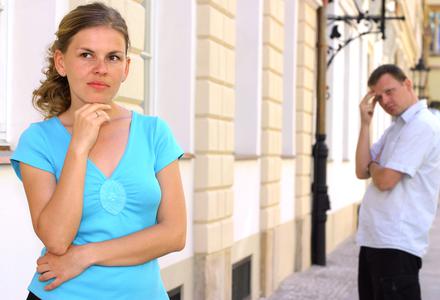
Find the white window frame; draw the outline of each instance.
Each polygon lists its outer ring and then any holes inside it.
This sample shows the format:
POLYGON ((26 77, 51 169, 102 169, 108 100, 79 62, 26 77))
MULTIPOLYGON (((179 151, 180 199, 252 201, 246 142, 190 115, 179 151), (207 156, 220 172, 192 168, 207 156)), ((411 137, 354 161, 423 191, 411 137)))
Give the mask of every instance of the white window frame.
POLYGON ((235 88, 236 93, 235 110, 235 154, 239 156, 259 156, 261 152, 261 117, 262 79, 262 52, 263 0, 244 0, 237 3, 236 27, 237 28, 235 49, 236 53, 235 88))
POLYGON ((0 144, 6 144, 7 136, 7 122, 8 100, 7 94, 8 92, 7 76, 8 60, 8 51, 7 47, 8 43, 8 8, 7 1, 0 0, 0 61, 2 62, 0 65, 0 144))
POLYGON ((154 53, 153 55, 154 47, 154 18, 153 13, 155 10, 155 1, 149 0, 145 0, 143 3, 145 10, 145 30, 144 49, 140 55, 144 60, 144 98, 143 105, 144 113, 150 115, 154 115, 156 111, 155 101, 154 84, 153 79, 154 81, 154 53))
MULTIPOLYGON (((344 84, 343 100, 342 115, 342 160, 347 162, 350 158, 350 147, 349 143, 350 133, 350 103, 354 101, 351 97, 351 89, 353 88, 351 84, 344 84)), ((352 58, 352 47, 354 42, 351 44, 347 45, 342 52, 344 61, 344 82, 346 83, 350 82, 354 73, 351 68, 352 58)), ((344 36, 347 37, 350 35, 350 29, 348 25, 344 23, 344 36)))
POLYGON ((298 5, 297 1, 289 1, 285 3, 285 27, 284 36, 285 44, 283 56, 284 56, 283 77, 283 92, 284 96, 283 107, 282 142, 282 154, 287 157, 292 157, 296 156, 296 91, 297 54, 297 42, 298 18, 298 5))

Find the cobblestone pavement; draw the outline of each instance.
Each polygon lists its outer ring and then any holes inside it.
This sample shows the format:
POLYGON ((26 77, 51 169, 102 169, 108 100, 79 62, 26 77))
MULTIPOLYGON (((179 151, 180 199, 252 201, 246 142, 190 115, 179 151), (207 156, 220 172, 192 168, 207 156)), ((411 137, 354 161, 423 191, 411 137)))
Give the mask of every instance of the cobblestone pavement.
POLYGON ((357 299, 357 264, 358 248, 355 244, 353 236, 340 245, 331 254, 327 256, 327 265, 324 267, 314 265, 306 271, 293 274, 283 281, 281 285, 271 297, 264 300, 351 300, 357 299))
POLYGON ((430 233, 430 245, 427 253, 423 259, 423 263, 422 269, 420 275, 420 279, 422 295, 422 300, 436 300, 440 299, 440 207, 437 212, 437 216, 430 233))
MULTIPOLYGON (((327 266, 323 267, 319 266, 313 266, 304 272, 294 273, 284 280, 271 297, 267 298, 263 298, 260 300, 357 300, 357 262, 359 249, 355 243, 354 236, 344 242, 329 255, 327 257, 327 266)), ((440 211, 439 209, 436 219, 430 233, 430 245, 427 253, 423 259, 423 266, 420 275, 420 280, 423 300, 436 300, 440 299, 440 211)))

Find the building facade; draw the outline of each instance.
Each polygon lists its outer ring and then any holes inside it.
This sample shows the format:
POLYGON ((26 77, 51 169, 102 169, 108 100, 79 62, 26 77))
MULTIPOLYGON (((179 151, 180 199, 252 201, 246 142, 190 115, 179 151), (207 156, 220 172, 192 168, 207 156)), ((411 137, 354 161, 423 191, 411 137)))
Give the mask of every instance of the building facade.
MULTIPOLYGON (((127 21, 132 42, 129 52, 132 62, 129 77, 123 85, 115 101, 128 108, 145 114, 158 115, 167 121, 185 153, 180 163, 188 213, 188 230, 186 248, 182 251, 159 259, 165 285, 173 299, 256 299, 270 295, 289 274, 307 269, 311 264, 311 229, 313 165, 312 147, 315 142, 317 101, 317 11, 324 3, 318 0, 107 0, 101 1, 118 9, 127 21)), ((35 269, 35 261, 42 246, 33 232, 24 191, 8 161, 22 131, 31 123, 41 118, 31 105, 31 93, 41 79, 46 50, 52 41, 59 22, 65 13, 78 5, 93 1, 78 0, 12 1, 0 0, 0 192, 0 235, 2 239, 0 253, 4 259, 0 263, 0 286, 7 299, 24 299, 27 285, 35 269)), ((357 212, 366 184, 355 178, 354 157, 359 125, 358 103, 367 90, 366 79, 373 68, 384 62, 395 62, 409 70, 420 54, 421 44, 419 38, 423 15, 417 1, 389 1, 388 13, 405 15, 406 21, 387 24, 388 39, 384 41, 372 35, 358 39, 339 52, 327 71, 328 91, 326 119, 329 154, 327 180, 331 205, 326 226, 326 251, 330 251, 356 231, 357 212)), ((327 6, 328 14, 356 14, 356 4, 363 9, 376 10, 369 1, 335 0, 327 6)), ((391 121, 385 114, 377 112, 372 134, 376 138, 391 121)), ((346 27, 343 33, 347 38, 352 32, 346 27)))

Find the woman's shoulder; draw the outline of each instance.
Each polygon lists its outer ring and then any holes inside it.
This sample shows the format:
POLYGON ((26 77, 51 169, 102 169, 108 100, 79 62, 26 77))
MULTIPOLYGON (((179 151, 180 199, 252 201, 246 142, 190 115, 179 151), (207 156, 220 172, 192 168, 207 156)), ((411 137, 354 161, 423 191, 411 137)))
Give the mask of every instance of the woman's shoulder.
POLYGON ((158 116, 154 116, 146 115, 133 111, 133 118, 135 118, 140 121, 137 123, 146 130, 154 132, 155 132, 159 126, 159 128, 165 124, 165 121, 159 117, 158 116))
POLYGON ((55 125, 56 120, 55 118, 51 118, 49 119, 31 123, 30 124, 24 131, 22 135, 26 136, 30 136, 41 135, 46 133, 49 131, 53 130, 53 126, 55 125))
POLYGON ((146 115, 136 111, 132 111, 133 117, 135 117, 139 119, 143 124, 149 124, 157 122, 158 117, 156 116, 154 116, 146 115))

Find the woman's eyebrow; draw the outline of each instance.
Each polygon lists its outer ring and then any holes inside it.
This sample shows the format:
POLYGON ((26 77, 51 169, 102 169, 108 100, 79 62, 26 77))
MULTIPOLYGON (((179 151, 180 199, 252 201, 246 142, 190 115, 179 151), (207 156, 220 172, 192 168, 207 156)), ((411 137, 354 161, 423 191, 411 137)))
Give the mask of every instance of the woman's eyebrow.
MULTIPOLYGON (((95 53, 95 51, 85 47, 79 47, 78 50, 81 51, 86 51, 91 53, 95 53)), ((107 53, 109 54, 124 54, 124 52, 119 50, 113 50, 109 52, 107 53)))
POLYGON ((94 51, 90 49, 84 47, 80 47, 77 49, 81 51, 85 51, 89 52, 94 53, 94 51))

